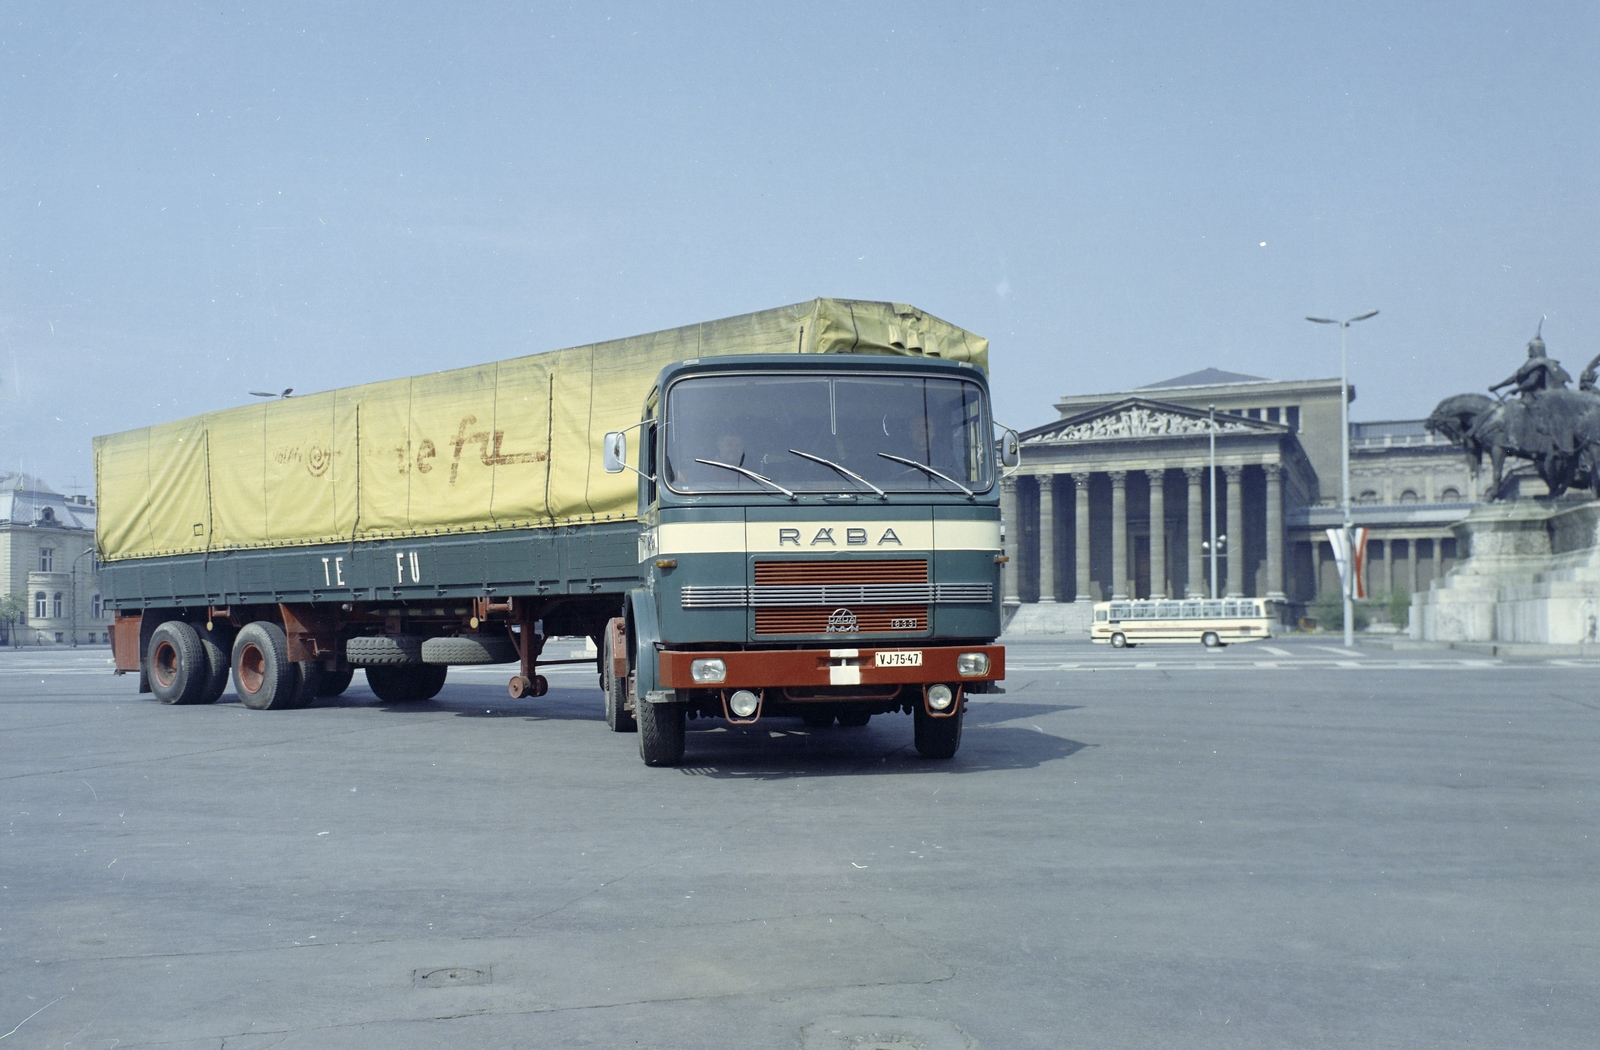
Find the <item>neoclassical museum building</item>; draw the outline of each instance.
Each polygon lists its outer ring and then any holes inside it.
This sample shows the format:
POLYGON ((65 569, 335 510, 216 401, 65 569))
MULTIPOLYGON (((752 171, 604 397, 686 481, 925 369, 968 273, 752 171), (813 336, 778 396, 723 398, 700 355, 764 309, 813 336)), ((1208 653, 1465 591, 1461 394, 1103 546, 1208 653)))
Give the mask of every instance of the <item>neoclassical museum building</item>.
MULTIPOLYGON (((1208 369, 1123 392, 1063 397, 1055 406, 1061 418, 1022 433, 1021 462, 1002 490, 1008 556, 1003 586, 1014 630, 1070 628, 1087 621, 1087 603, 1120 597, 1257 596, 1278 600, 1283 617, 1293 623, 1323 593, 1339 593, 1337 571, 1324 529, 1340 524, 1340 381, 1336 379, 1281 381, 1208 369), (1211 588, 1213 498, 1216 523, 1216 588, 1211 588), (1214 417, 1215 488, 1211 474, 1214 417)), ((1449 525, 1461 519, 1479 497, 1480 485, 1460 450, 1426 432, 1419 420, 1351 423, 1351 490, 1354 523, 1370 528, 1365 578, 1369 595, 1380 597, 1422 589, 1454 564, 1458 552, 1449 525)))

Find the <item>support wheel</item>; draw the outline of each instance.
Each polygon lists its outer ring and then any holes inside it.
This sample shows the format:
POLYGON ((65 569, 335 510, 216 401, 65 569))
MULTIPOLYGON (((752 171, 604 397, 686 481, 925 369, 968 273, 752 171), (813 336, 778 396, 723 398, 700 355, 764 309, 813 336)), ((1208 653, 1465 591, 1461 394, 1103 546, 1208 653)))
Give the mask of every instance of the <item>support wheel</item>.
POLYGON ((1113 648, 1125 648, 1129 646, 1125 634, 1118 632, 1111 635, 1110 643, 1113 648))
POLYGON ((1203 634, 1201 640, 1204 647, 1208 649, 1220 649, 1222 646, 1219 637, 1216 632, 1212 632, 1208 631, 1203 634))
POLYGON ((158 626, 150 638, 148 650, 148 668, 151 690, 163 704, 198 704, 209 680, 209 671, 205 653, 198 632, 190 624, 180 621, 167 621, 158 626))
POLYGON ((958 712, 951 716, 935 718, 927 713, 925 707, 918 705, 914 713, 914 743, 919 754, 928 759, 943 760, 953 757, 959 748, 964 712, 958 712))
POLYGON ((206 659, 207 681, 196 702, 203 704, 215 703, 224 693, 228 685, 231 668, 231 655, 234 638, 232 630, 225 627, 212 627, 197 632, 206 659))
POLYGON ((365 669, 368 685, 379 700, 388 703, 411 703, 431 700, 442 688, 447 675, 448 667, 441 665, 414 665, 410 666, 370 666, 365 669))
POLYGON ((682 760, 685 749, 686 715, 684 704, 675 702, 653 703, 641 701, 636 704, 640 756, 647 766, 677 766, 682 760))
POLYGON ((286 638, 282 628, 272 622, 256 621, 245 626, 238 634, 233 646, 231 662, 234 688, 242 703, 255 710, 283 709, 295 706, 302 684, 302 677, 297 666, 288 660, 286 638))
POLYGON ((343 670, 331 673, 324 671, 321 676, 317 691, 317 696, 329 698, 340 696, 344 693, 352 682, 355 671, 354 667, 346 666, 343 670))
POLYGON ((627 677, 613 674, 613 632, 608 629, 604 633, 601 667, 602 688, 605 694, 605 713, 607 725, 613 732, 624 733, 637 731, 637 722, 634 713, 626 709, 627 693, 627 677))

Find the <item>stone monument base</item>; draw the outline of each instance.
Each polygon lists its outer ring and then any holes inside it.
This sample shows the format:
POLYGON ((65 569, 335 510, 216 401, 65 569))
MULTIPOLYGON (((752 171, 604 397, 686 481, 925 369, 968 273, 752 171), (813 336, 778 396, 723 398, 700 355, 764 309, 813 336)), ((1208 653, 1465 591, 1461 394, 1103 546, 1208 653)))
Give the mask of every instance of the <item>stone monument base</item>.
POLYGON ((1522 500, 1479 506, 1452 529, 1469 555, 1428 590, 1413 594, 1409 635, 1419 641, 1532 643, 1570 645, 1600 640, 1600 503, 1567 504, 1522 500))
POLYGON ((1065 635, 1086 640, 1093 616, 1093 602, 1064 602, 1060 603, 1023 603, 1019 605, 1006 605, 1002 607, 1003 633, 1007 635, 1065 635))

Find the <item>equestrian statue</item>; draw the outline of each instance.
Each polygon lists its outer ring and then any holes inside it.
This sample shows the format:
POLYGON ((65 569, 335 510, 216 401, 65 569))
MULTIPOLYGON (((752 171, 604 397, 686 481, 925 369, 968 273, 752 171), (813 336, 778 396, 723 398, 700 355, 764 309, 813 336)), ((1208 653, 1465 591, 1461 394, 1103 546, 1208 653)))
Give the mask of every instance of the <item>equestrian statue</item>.
POLYGON ((1511 376, 1489 388, 1491 395, 1510 387, 1516 396, 1489 397, 1481 394, 1460 394, 1441 401, 1427 421, 1426 428, 1463 448, 1476 475, 1486 452, 1490 456, 1494 483, 1487 496, 1491 501, 1503 497, 1504 468, 1507 457, 1530 461, 1554 499, 1570 488, 1591 489, 1600 497, 1600 391, 1596 390, 1600 367, 1600 354, 1594 358, 1580 376, 1578 390, 1567 389, 1571 376, 1546 352, 1541 323, 1528 347, 1528 357, 1511 376))

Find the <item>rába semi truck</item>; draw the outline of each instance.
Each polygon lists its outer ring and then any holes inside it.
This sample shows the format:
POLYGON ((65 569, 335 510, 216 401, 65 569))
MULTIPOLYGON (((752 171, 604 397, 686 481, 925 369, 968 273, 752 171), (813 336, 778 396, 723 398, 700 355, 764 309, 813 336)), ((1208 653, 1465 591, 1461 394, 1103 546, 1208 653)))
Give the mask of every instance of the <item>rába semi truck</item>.
POLYGON ((214 703, 229 685, 251 709, 299 708, 344 691, 358 667, 381 702, 400 705, 436 697, 451 665, 516 663, 512 697, 544 695, 540 656, 547 636, 592 638, 608 727, 637 734, 647 764, 676 765, 684 755, 686 718, 713 717, 744 725, 775 716, 860 727, 875 714, 910 713, 917 750, 932 759, 956 753, 967 696, 998 691, 1004 672, 998 580, 1002 556, 998 470, 1015 459, 1014 434, 996 444, 986 379, 987 341, 907 305, 826 299, 657 333, 479 366, 249 405, 96 439, 98 551, 117 671, 139 673, 140 689, 169 704, 214 703))

